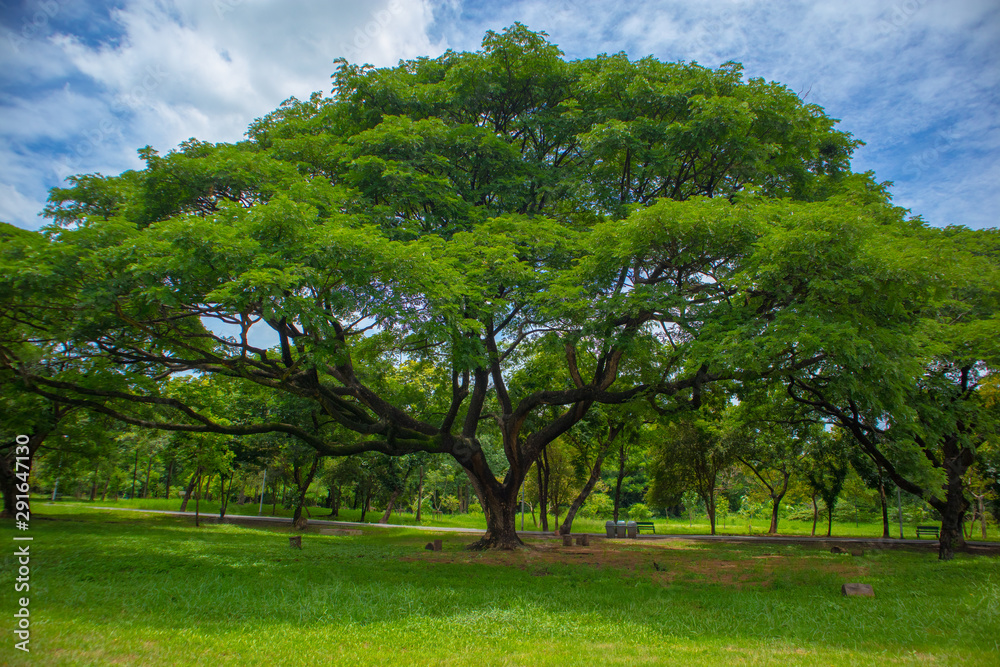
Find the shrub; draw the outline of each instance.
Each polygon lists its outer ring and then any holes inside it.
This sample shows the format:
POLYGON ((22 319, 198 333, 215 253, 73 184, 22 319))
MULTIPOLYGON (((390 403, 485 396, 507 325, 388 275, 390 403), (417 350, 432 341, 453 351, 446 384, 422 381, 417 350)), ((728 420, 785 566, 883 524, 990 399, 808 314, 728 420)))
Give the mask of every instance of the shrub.
POLYGON ((648 506, 642 503, 635 503, 628 509, 627 514, 628 519, 634 521, 647 520, 652 517, 652 513, 648 506))
POLYGON ((614 508, 613 500, 607 495, 603 493, 593 493, 587 499, 580 512, 582 516, 590 518, 606 518, 610 519, 613 514, 614 508))

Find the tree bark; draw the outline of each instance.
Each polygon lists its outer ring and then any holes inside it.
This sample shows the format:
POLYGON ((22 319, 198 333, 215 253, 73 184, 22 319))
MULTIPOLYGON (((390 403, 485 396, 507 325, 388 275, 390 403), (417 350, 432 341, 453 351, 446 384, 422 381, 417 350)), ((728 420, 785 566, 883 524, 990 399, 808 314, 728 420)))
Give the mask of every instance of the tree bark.
POLYGON ((185 490, 185 494, 182 501, 179 511, 182 512, 186 511, 187 504, 191 497, 196 483, 199 479, 203 471, 203 466, 198 466, 195 472, 190 479, 189 483, 185 490))
POLYGON ((301 522, 302 510, 308 489, 315 475, 321 455, 318 452, 314 457, 309 471, 303 480, 301 473, 301 467, 297 465, 293 467, 293 474, 297 487, 298 492, 295 507, 293 514, 293 526, 300 528, 304 526, 305 522, 301 522))
POLYGON ((132 486, 130 495, 129 499, 134 501, 135 495, 135 491, 136 483, 137 473, 138 453, 139 455, 138 448, 136 449, 135 458, 132 486))
POLYGON ((517 494, 520 484, 520 480, 512 480, 508 477, 507 484, 498 487, 491 492, 479 494, 482 502, 487 526, 487 530, 483 538, 467 547, 471 550, 483 550, 490 549, 511 550, 524 546, 516 531, 516 514, 518 505, 517 494))
POLYGON ((772 536, 777 534, 779 518, 780 503, 785 493, 783 492, 778 495, 772 495, 772 506, 771 519, 768 533, 772 536))
POLYGON ((583 488, 571 504, 569 508, 565 519, 559 530, 560 534, 567 535, 571 533, 572 523, 577 513, 589 496, 600 477, 601 467, 606 454, 610 450, 610 446, 620 432, 622 427, 618 426, 617 428, 612 428, 605 446, 600 450, 592 468, 587 481, 583 488))
POLYGON ((195 523, 196 527, 200 527, 200 519, 199 515, 202 480, 201 474, 199 474, 198 479, 198 487, 197 492, 195 496, 196 504, 195 519, 196 519, 195 523))
POLYGON ((396 500, 401 493, 403 489, 397 489, 391 493, 386 509, 378 523, 381 524, 388 524, 389 519, 396 500))
MULTIPOLYGON (((3 495, 3 509, 0 513, 0 518, 14 518, 16 513, 16 505, 17 485, 21 482, 16 473, 25 471, 17 468, 17 443, 16 438, 10 441, 3 456, 0 456, 0 491, 3 495)), ((52 428, 46 428, 36 432, 28 437, 27 472, 30 472, 33 466, 35 454, 51 432, 52 428)), ((63 415, 58 408, 53 408, 54 421, 57 423, 63 415)))
POLYGON ((880 476, 880 481, 879 486, 881 507, 883 526, 883 532, 882 539, 890 539, 888 510, 887 499, 884 486, 884 483, 881 478, 881 470, 879 470, 880 476))
POLYGON ((419 469, 419 474, 417 496, 417 504, 415 514, 415 521, 418 525, 421 520, 421 512, 422 498, 424 474, 424 467, 421 465, 419 469))
POLYGON ((99 462, 95 467, 89 500, 92 502, 96 499, 97 482, 99 470, 99 462))
POLYGON ((715 495, 713 491, 702 495, 703 502, 705 502, 706 510, 710 523, 711 536, 716 534, 716 512, 715 495))
POLYGON ((818 518, 818 507, 816 501, 816 499, 818 492, 814 491, 811 498, 814 511, 811 536, 815 537, 818 518))
POLYGON ((149 481, 153 456, 151 455, 147 466, 147 470, 143 487, 142 494, 141 494, 143 499, 148 499, 149 495, 149 481))
POLYGON ((548 498, 547 490, 548 474, 545 465, 545 459, 544 454, 536 462, 536 466, 538 473, 538 505, 542 532, 548 532, 548 498))
POLYGON ((228 506, 229 495, 231 494, 233 480, 235 476, 235 468, 232 469, 228 486, 229 488, 227 493, 224 475, 220 471, 220 521, 224 519, 228 506))

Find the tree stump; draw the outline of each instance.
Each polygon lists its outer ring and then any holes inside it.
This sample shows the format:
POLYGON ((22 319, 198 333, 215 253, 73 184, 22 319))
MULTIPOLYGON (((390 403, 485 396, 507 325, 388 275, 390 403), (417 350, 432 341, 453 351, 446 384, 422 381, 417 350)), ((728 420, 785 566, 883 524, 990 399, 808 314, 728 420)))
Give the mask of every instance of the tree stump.
POLYGON ((851 552, 850 552, 852 556, 856 557, 860 557, 864 555, 864 553, 863 549, 852 549, 851 552))
POLYGON ((290 548, 296 548, 301 549, 301 535, 295 536, 289 536, 289 544, 290 548))
POLYGON ((843 554, 848 553, 847 550, 846 550, 839 546, 835 546, 831 547, 830 552, 834 554, 843 554))
POLYGON ((589 535, 583 535, 576 538, 576 544, 579 546, 589 546, 589 535))
POLYGON ((564 547, 569 547, 573 545, 573 537, 570 535, 562 535, 562 542, 564 547))
POLYGON ((443 547, 443 543, 441 539, 437 539, 433 541, 433 550, 436 551, 442 551, 443 547))
POLYGON ((853 583, 846 583, 842 585, 842 596, 854 596, 875 597, 873 588, 870 584, 853 583))

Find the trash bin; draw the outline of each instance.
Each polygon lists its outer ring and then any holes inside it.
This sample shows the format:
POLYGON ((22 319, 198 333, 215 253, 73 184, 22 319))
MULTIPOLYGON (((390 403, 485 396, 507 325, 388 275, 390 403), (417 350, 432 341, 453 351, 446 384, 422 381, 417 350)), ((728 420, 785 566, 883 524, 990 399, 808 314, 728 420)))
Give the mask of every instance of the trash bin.
POLYGON ((637 523, 634 521, 628 521, 626 525, 627 533, 627 537, 634 540, 637 536, 637 523))
POLYGON ((606 530, 607 538, 614 538, 616 535, 615 521, 609 520, 606 523, 606 530))
POLYGON ((617 522, 616 529, 616 536, 619 538, 626 538, 626 522, 622 520, 617 522))

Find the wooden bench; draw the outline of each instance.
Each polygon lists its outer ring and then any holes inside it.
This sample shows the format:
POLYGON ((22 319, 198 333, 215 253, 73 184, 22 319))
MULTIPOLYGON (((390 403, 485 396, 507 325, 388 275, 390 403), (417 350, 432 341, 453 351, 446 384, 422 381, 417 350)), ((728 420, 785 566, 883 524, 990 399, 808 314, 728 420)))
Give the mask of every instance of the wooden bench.
POLYGON ((916 531, 916 535, 919 540, 923 535, 932 536, 937 539, 939 539, 939 527, 935 526, 917 526, 916 531))
POLYGON ((642 529, 647 529, 654 534, 655 534, 654 522, 650 521, 636 521, 637 534, 641 534, 642 529))

